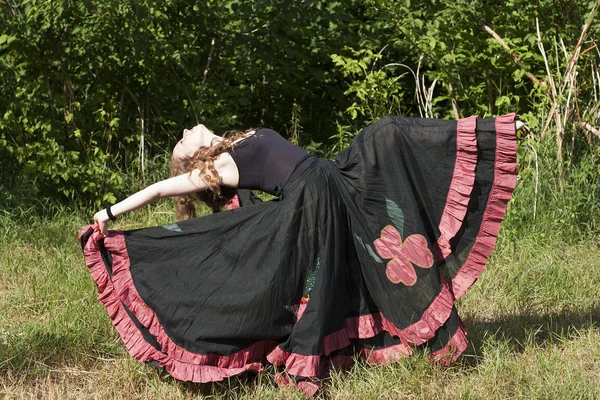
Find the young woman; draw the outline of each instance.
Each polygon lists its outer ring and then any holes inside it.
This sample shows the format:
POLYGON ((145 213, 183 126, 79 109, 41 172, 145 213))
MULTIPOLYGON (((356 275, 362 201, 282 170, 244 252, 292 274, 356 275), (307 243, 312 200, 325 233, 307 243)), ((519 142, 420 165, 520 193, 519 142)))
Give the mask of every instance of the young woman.
POLYGON ((87 264, 97 284, 101 299, 128 349, 135 358, 162 367, 177 379, 199 382, 217 381, 243 372, 263 370, 268 363, 284 367, 276 381, 281 384, 295 384, 310 395, 318 388, 319 380, 330 366, 344 367, 357 355, 372 363, 386 363, 411 354, 416 346, 427 347, 431 357, 443 363, 454 361, 467 346, 465 331, 453 303, 479 278, 493 247, 516 181, 515 115, 511 114, 492 119, 467 118, 457 121, 387 117, 365 128, 333 162, 313 157, 267 128, 223 138, 215 135, 201 124, 185 132, 174 150, 171 168, 174 177, 152 185, 94 216, 95 225, 82 229, 80 237, 87 264), (194 215, 189 196, 210 191, 207 201, 226 193, 229 197, 235 188, 260 190, 276 195, 277 199, 168 225, 124 232, 107 230, 108 221, 162 197, 180 196, 178 219, 194 215))

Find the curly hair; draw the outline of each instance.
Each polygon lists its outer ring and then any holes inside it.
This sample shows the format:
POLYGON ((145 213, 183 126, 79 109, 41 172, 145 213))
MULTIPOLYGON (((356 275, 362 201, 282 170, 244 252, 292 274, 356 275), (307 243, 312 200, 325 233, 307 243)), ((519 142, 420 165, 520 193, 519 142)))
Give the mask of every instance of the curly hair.
POLYGON ((179 221, 197 217, 194 200, 204 202, 212 209, 213 213, 219 212, 226 202, 235 196, 237 189, 223 186, 220 185, 221 179, 215 167, 214 162, 220 155, 235 146, 235 141, 244 137, 255 129, 249 129, 245 131, 230 131, 224 134, 222 140, 214 139, 209 146, 203 146, 198 149, 191 158, 177 158, 171 157, 169 164, 170 176, 177 176, 186 173, 190 173, 198 168, 200 177, 207 185, 207 189, 188 195, 174 197, 176 209, 176 219, 179 221))

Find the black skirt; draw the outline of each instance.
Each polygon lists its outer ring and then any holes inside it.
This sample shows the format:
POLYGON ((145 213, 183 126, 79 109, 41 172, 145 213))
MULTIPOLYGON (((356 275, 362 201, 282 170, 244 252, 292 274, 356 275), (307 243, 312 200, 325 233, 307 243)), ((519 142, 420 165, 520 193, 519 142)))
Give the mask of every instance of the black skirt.
POLYGON ((278 199, 173 224, 130 231, 110 231, 106 238, 89 226, 79 232, 87 265, 98 287, 99 296, 131 355, 141 361, 159 365, 177 379, 198 382, 218 381, 249 370, 260 371, 269 363, 282 367, 278 383, 294 383, 309 394, 316 390, 319 380, 332 365, 343 367, 356 355, 374 363, 386 363, 411 354, 414 346, 428 346, 431 357, 443 363, 454 361, 467 346, 465 331, 453 303, 479 278, 493 247, 516 181, 516 149, 514 113, 494 119, 469 118, 457 121, 387 117, 365 128, 334 161, 311 157, 303 161, 283 188, 278 199))

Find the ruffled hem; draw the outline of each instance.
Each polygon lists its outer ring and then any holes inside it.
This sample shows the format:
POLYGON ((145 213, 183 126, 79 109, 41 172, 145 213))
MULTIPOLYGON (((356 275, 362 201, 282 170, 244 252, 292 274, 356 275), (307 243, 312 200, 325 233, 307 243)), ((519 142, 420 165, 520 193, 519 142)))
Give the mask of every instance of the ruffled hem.
POLYGON ((368 314, 346 319, 344 328, 325 337, 323 343, 323 351, 321 355, 305 355, 284 351, 278 345, 273 351, 267 355, 267 359, 272 365, 283 366, 289 374, 301 376, 322 376, 327 363, 321 356, 327 356, 334 351, 339 350, 351 345, 351 339, 366 339, 371 338, 383 332, 400 338, 401 344, 378 350, 361 350, 360 354, 375 363, 381 362, 386 363, 393 359, 397 359, 411 354, 412 351, 410 345, 420 345, 434 337, 437 331, 448 319, 454 306, 454 299, 448 284, 443 281, 441 291, 424 313, 420 320, 403 329, 397 327, 381 313, 368 314))
POLYGON ((441 349, 434 352, 429 355, 430 359, 434 360, 444 366, 447 366, 456 361, 460 354, 465 351, 468 346, 468 341, 466 337, 466 331, 461 321, 460 320, 458 329, 447 344, 441 349))
POLYGON ((412 355, 412 348, 403 343, 380 349, 370 349, 362 348, 359 354, 363 358, 370 364, 385 365, 395 362, 412 355))
MULTIPOLYGON (((384 331, 399 337, 402 344, 378 350, 361 350, 361 354, 370 362, 383 363, 411 354, 410 344, 419 345, 430 339, 449 317, 453 307, 453 297, 448 284, 444 282, 441 291, 424 313, 420 320, 403 329, 397 327, 380 313, 363 315, 346 319, 344 328, 325 337, 322 355, 304 355, 283 351, 274 341, 260 341, 248 348, 226 356, 213 354, 203 355, 191 352, 177 345, 168 337, 152 309, 142 300, 133 283, 124 235, 117 231, 111 231, 104 241, 105 248, 112 254, 112 276, 109 275, 101 256, 98 241, 103 239, 100 232, 94 232, 84 247, 86 263, 94 280, 98 286, 99 299, 104 305, 131 355, 142 362, 156 361, 177 379, 203 383, 217 381, 249 370, 262 371, 264 359, 275 365, 284 365, 288 374, 306 377, 318 377, 323 375, 327 366, 321 357, 351 345, 350 339, 368 339, 384 331), (125 307, 146 327, 161 347, 160 352, 146 341, 127 313, 125 307)), ((94 227, 88 226, 79 233, 80 237, 94 227)))
MULTIPOLYGON (((133 283, 129 269, 129 262, 123 234, 112 230, 103 242, 112 255, 112 277, 110 277, 102 259, 98 244, 102 237, 101 232, 94 232, 85 245, 84 250, 87 266, 98 288, 98 300, 102 302, 130 354, 141 362, 155 361, 174 377, 181 380, 202 383, 219 381, 246 371, 263 371, 262 359, 278 344, 273 341, 260 341, 245 349, 227 356, 213 354, 207 355, 192 353, 178 346, 166 335, 155 314, 141 299, 133 283), (161 352, 147 342, 126 311, 125 307, 145 326, 161 346, 161 352)), ((80 231, 79 238, 88 230, 95 227, 89 226, 80 231)))
POLYGON ((292 387, 296 387, 300 391, 310 397, 314 395, 319 389, 321 384, 320 380, 316 379, 308 379, 295 382, 295 380, 288 375, 284 373, 277 373, 274 377, 275 383, 281 388, 286 389, 292 387))
POLYGON ((496 153, 494 165, 494 180, 478 234, 466 260, 452 280, 452 291, 456 299, 462 297, 468 289, 480 276, 490 255, 495 247, 498 234, 509 202, 516 184, 516 133, 514 121, 517 114, 512 113, 498 117, 495 121, 496 135, 496 153))
POLYGON ((471 193, 475 182, 475 170, 477 163, 477 147, 476 130, 477 116, 467 118, 457 121, 456 154, 456 158, 455 165, 449 191, 438 228, 440 232, 440 236, 436 242, 437 257, 440 261, 446 258, 452 252, 450 241, 456 234, 462 226, 467 211, 471 193))

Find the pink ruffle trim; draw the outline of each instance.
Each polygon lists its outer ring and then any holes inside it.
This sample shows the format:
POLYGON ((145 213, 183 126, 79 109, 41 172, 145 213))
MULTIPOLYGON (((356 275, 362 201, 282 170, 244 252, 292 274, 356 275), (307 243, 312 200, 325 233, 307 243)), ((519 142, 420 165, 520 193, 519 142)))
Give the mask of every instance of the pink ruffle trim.
POLYGON ((466 337, 466 331, 461 321, 460 320, 458 329, 447 344, 441 349, 430 354, 429 357, 444 366, 448 366, 456 360, 468 346, 468 341, 466 337))
MULTIPOLYGON (((98 300, 102 302, 129 352, 135 358, 142 362, 155 361, 176 379, 202 383, 219 381, 246 371, 263 371, 262 359, 276 346, 276 342, 268 341, 258 342, 246 349, 227 356, 212 355, 202 355, 190 352, 178 346, 166 335, 155 314, 141 299, 133 283, 129 269, 129 260, 123 234, 112 230, 103 242, 113 257, 112 280, 109 276, 100 254, 98 242, 102 237, 100 232, 94 232, 83 250, 91 274, 98 287, 98 300), (156 349, 146 341, 125 310, 123 303, 129 309, 157 340, 163 351, 156 349)), ((78 233, 80 237, 91 227, 87 227, 78 233)))
MULTIPOLYGON (((197 354, 188 351, 174 343, 166 334, 153 311, 146 305, 137 292, 129 270, 130 264, 123 233, 112 230, 104 240, 105 247, 112 255, 112 278, 108 273, 100 254, 98 241, 103 238, 99 232, 93 232, 84 249, 86 263, 94 280, 98 286, 99 297, 131 355, 142 362, 155 360, 176 379, 204 383, 222 380, 249 370, 254 371, 263 371, 262 360, 266 359, 274 365, 285 365, 288 374, 307 377, 318 377, 323 375, 327 366, 320 355, 307 356, 283 351, 272 341, 260 341, 248 348, 227 356, 197 354), (123 305, 127 307, 150 332, 161 346, 160 352, 144 340, 142 335, 128 315, 123 305)), ((402 344, 376 350, 364 350, 360 353, 371 363, 387 363, 412 353, 409 344, 418 345, 430 339, 448 318, 453 307, 453 297, 448 284, 444 282, 442 289, 419 321, 403 329, 397 327, 380 313, 364 315, 346 319, 344 329, 324 337, 323 356, 350 345, 350 338, 369 338, 385 331, 400 337, 402 344)), ((339 356, 331 360, 332 364, 343 367, 349 363, 349 357, 339 356)), ((304 384, 308 389, 314 386, 313 382, 304 384)), ((90 228, 86 227, 80 232, 80 236, 90 228)))
POLYGON ((293 379, 289 377, 289 375, 282 373, 277 373, 274 378, 276 383, 279 387, 284 389, 294 387, 294 386, 298 388, 298 390, 310 397, 314 395, 320 387, 320 379, 309 379, 300 381, 295 383, 293 379))
POLYGON ((495 246, 501 223, 505 215, 508 202, 516 185, 516 138, 514 122, 516 115, 512 113, 498 117, 495 121, 496 135, 496 152, 494 166, 494 180, 484 214, 479 232, 466 260, 452 280, 452 289, 455 299, 460 298, 482 273, 488 258, 491 254, 495 246))
POLYGON ((450 241, 456 234, 461 227, 468 208, 468 204, 475 180, 475 170, 477 163, 477 148, 476 129, 477 117, 473 116, 458 121, 457 126, 456 149, 456 158, 454 170, 446 202, 439 225, 440 236, 437 241, 438 258, 440 261, 446 258, 452 252, 450 241))
POLYGON ((412 348, 403 343, 400 344, 380 349, 372 350, 363 348, 360 354, 368 363, 373 364, 385 365, 390 364, 408 356, 412 356, 412 348))
MULTIPOLYGON (((448 320, 454 304, 454 299, 449 286, 446 282, 442 282, 442 289, 419 320, 406 328, 401 329, 397 327, 381 313, 363 315, 346 319, 344 328, 325 337, 324 339, 322 355, 326 356, 337 350, 347 347, 351 344, 350 339, 360 339, 371 338, 382 332, 387 332, 392 335, 400 338, 402 344, 379 350, 364 350, 360 353, 373 363, 386 362, 411 354, 410 345, 419 345, 434 337, 438 329, 448 320)), ((284 351, 277 346, 266 358, 273 365, 284 366, 287 372, 293 375, 306 376, 321 376, 327 365, 320 355, 302 355, 284 351)))

